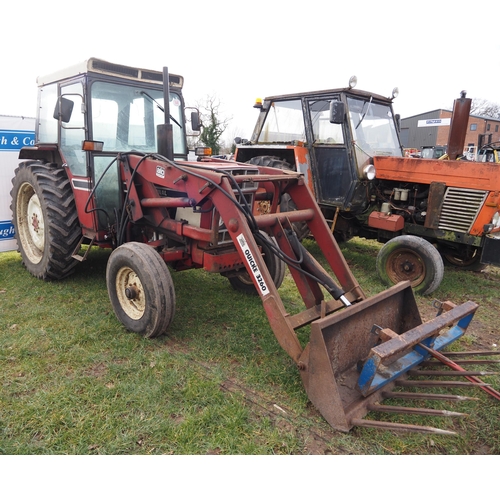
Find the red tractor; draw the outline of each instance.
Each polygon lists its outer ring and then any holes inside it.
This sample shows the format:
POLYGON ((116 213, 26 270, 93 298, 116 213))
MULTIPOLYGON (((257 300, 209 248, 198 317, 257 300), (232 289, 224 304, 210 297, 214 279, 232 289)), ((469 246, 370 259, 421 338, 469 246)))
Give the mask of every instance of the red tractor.
MULTIPOLYGON (((438 317, 423 324, 409 282, 401 283, 372 298, 367 298, 349 269, 302 174, 269 167, 207 158, 192 162, 187 161, 186 131, 187 127, 182 90, 182 77, 168 73, 141 69, 90 59, 84 64, 39 80, 39 102, 35 146, 22 148, 12 187, 12 209, 17 241, 23 264, 32 275, 43 280, 66 278, 94 246, 112 249, 106 271, 107 289, 116 315, 126 328, 150 338, 166 333, 175 311, 175 293, 170 272, 198 268, 224 275, 235 289, 259 295, 276 338, 296 364, 309 397, 330 424, 346 432, 355 425, 381 425, 375 421, 362 418, 382 401, 399 380, 405 379, 410 370, 463 335, 478 305, 470 302, 457 306, 449 303, 439 304, 438 317), (287 267, 305 306, 302 311, 289 315, 278 292, 287 267), (324 270, 300 242, 293 225, 306 223, 331 271, 324 270), (304 346, 295 331, 310 324, 310 341, 304 346), (283 199, 293 201, 293 210, 283 211, 283 199)), ((190 119, 192 129, 199 129, 198 114, 193 110, 190 119)), ((431 429, 393 424, 393 428, 430 431, 431 429)))

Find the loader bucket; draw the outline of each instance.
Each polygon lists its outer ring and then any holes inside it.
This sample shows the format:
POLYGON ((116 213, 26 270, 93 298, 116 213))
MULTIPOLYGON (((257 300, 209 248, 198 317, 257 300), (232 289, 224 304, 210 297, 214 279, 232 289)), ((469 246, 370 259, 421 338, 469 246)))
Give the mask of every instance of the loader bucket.
POLYGON ((427 359, 430 355, 421 345, 440 350, 463 335, 478 306, 471 301, 458 306, 450 305, 439 310, 437 316, 430 321, 423 323, 409 282, 402 282, 375 296, 364 300, 340 311, 312 322, 310 340, 302 356, 302 378, 309 398, 333 428, 347 432, 355 425, 363 425, 363 417, 384 398, 384 393, 390 390, 400 378, 406 378, 407 372, 427 359))

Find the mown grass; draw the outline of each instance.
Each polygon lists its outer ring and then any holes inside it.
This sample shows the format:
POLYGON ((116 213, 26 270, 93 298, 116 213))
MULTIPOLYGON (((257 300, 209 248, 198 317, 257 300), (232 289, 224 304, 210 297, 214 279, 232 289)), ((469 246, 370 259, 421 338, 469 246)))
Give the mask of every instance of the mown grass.
MULTIPOLYGON (((500 453, 499 402, 479 391, 464 390, 464 394, 477 396, 480 401, 441 406, 470 414, 466 419, 423 418, 407 417, 407 422, 458 430, 459 437, 393 433, 357 428, 346 434, 332 430, 308 401, 295 365, 275 340, 259 298, 242 295, 233 290, 225 278, 196 270, 173 274, 178 306, 168 335, 151 341, 126 331, 114 316, 106 291, 105 268, 109 252, 95 249, 70 278, 60 282, 43 282, 30 277, 16 252, 0 253, 0 454, 77 454, 192 454, 252 455, 263 454, 493 454, 500 453)), ((482 332, 496 335, 495 311, 499 306, 498 273, 466 273, 447 268, 441 288, 435 292, 435 298, 457 302, 476 299, 481 305, 474 321, 480 326, 460 344, 476 345, 482 332)), ((378 245, 356 239, 342 246, 344 254, 366 294, 371 296, 385 289, 377 279, 374 266, 378 245)), ((280 293, 289 309, 300 302, 288 275, 280 293)), ((433 297, 417 298, 426 315, 433 297)), ((499 387, 499 377, 491 377, 487 380, 499 387)), ((315 244, 309 241, 310 250, 315 252, 315 244)))

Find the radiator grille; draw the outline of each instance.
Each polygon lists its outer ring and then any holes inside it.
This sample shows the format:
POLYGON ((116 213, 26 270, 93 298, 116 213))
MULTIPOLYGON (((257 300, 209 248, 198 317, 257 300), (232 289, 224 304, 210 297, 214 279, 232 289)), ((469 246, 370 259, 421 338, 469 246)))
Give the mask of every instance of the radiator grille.
POLYGON ((450 187, 446 191, 444 198, 438 229, 448 230, 466 233, 470 232, 470 230, 487 195, 486 191, 450 187))
MULTIPOLYGON (((239 185, 242 192, 242 196, 239 191, 235 189, 233 191, 238 202, 243 205, 245 200, 250 209, 252 209, 254 201, 254 194, 258 187, 258 183, 250 179, 239 185)), ((250 176, 259 174, 259 170, 254 167, 247 168, 237 167, 239 168, 224 169, 233 176, 240 175, 246 175, 250 176)), ((232 242, 232 240, 225 225, 221 221, 219 229, 218 239, 219 245, 228 242, 232 242)))

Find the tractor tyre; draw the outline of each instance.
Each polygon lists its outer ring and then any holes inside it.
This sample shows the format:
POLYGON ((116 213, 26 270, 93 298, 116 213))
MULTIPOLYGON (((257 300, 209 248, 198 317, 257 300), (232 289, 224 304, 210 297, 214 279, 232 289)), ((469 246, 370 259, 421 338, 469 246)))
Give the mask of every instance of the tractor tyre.
MULTIPOLYGON (((277 168, 284 170, 292 170, 290 163, 275 156, 261 156, 250 159, 247 163, 259 166, 263 166, 277 168)), ((297 206, 293 201, 288 193, 284 193, 281 198, 280 207, 280 212, 288 212, 297 210, 297 206)), ((300 241, 309 235, 309 229, 307 223, 298 221, 291 224, 299 240, 300 241)))
POLYGON ((482 264, 480 261, 482 253, 482 248, 475 248, 469 252, 464 248, 463 252, 447 248, 438 248, 445 264, 459 269, 473 271, 480 271, 486 267, 486 264, 482 264))
POLYGON ((70 182, 64 169, 54 164, 35 162, 22 162, 15 171, 11 193, 11 207, 18 249, 21 255, 23 264, 32 275, 42 280, 53 280, 65 278, 72 273, 78 262, 72 255, 82 235, 73 193, 70 182))
POLYGON ((155 249, 143 243, 129 242, 118 247, 111 254, 107 263, 106 278, 108 293, 115 314, 120 322, 129 330, 140 334, 147 338, 153 338, 164 334, 173 319, 175 311, 175 292, 173 282, 167 266, 155 249))
POLYGON ((429 242, 419 237, 411 235, 402 235, 389 240, 382 248, 377 256, 376 267, 380 279, 386 284, 390 286, 402 281, 410 281, 414 292, 421 295, 428 295, 437 289, 441 283, 444 273, 444 267, 442 259, 436 248, 429 242))
MULTIPOLYGON (((279 288, 283 282, 286 270, 286 265, 283 260, 274 254, 270 248, 270 245, 276 245, 275 239, 262 231, 259 232, 262 238, 258 243, 262 248, 263 258, 276 288, 279 288)), ((229 282, 235 290, 252 295, 259 295, 252 279, 246 270, 235 276, 228 277, 229 282)))
POLYGON ((290 163, 278 157, 274 156, 259 156, 251 159, 246 163, 258 166, 277 168, 284 170, 292 170, 290 163))

